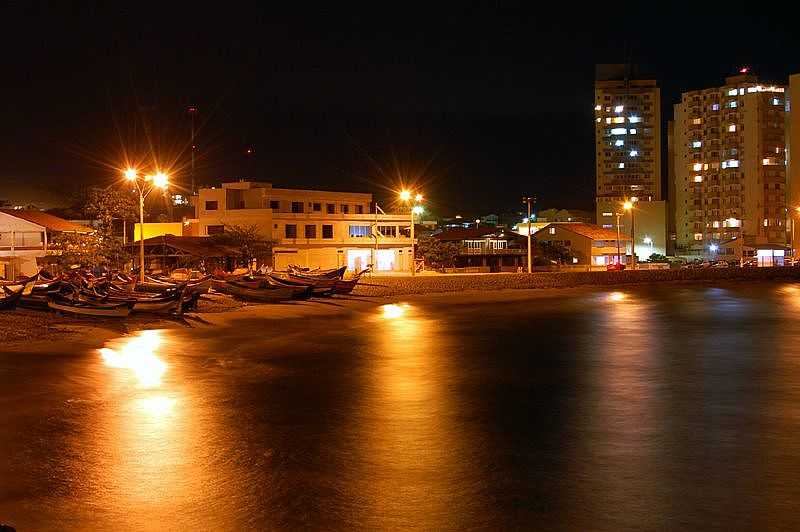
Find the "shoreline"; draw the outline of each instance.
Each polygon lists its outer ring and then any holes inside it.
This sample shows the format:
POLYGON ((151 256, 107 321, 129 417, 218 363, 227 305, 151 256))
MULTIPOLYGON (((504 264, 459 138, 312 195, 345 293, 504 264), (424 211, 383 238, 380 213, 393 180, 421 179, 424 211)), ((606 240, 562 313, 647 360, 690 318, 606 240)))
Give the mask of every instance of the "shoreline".
POLYGON ((686 280, 663 283, 629 283, 617 285, 587 285, 557 288, 504 288, 492 290, 480 289, 385 295, 355 295, 274 304, 238 302, 216 294, 205 295, 199 312, 189 312, 181 317, 139 315, 123 319, 98 319, 62 316, 55 313, 22 309, 0 313, 0 351, 19 353, 49 353, 57 342, 68 342, 72 349, 76 347, 96 348, 99 343, 149 329, 184 329, 234 326, 237 321, 258 320, 268 321, 336 316, 343 312, 368 312, 379 306, 398 303, 425 304, 490 304, 541 300, 584 293, 588 295, 611 290, 638 288, 659 288, 665 286, 693 286, 726 287, 761 284, 765 282, 796 281, 800 279, 777 278, 743 281, 726 279, 712 280, 686 280), (26 330, 31 333, 23 337, 8 336, 8 326, 26 330))

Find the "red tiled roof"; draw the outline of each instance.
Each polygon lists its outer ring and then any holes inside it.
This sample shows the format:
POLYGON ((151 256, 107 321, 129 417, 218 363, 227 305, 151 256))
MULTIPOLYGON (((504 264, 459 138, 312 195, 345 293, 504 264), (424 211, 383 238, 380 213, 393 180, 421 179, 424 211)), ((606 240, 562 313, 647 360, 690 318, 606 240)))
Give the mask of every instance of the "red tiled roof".
MULTIPOLYGON (((553 223, 546 226, 536 233, 537 235, 548 228, 552 226, 589 238, 593 240, 617 240, 617 235, 616 231, 605 229, 597 225, 584 223, 553 223)), ((630 237, 624 234, 619 235, 621 241, 630 240, 630 237)))
POLYGON ((28 210, 0 209, 0 212, 40 225, 51 231, 64 232, 71 232, 83 234, 94 233, 93 228, 73 223, 63 219, 38 210, 28 210))

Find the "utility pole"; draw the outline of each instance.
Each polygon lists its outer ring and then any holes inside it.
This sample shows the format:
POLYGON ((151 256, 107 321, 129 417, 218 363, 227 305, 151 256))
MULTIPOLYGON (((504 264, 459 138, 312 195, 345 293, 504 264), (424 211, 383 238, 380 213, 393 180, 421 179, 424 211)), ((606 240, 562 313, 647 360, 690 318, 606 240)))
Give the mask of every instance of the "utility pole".
POLYGON ((191 179, 191 185, 190 194, 194 196, 195 190, 195 152, 196 148, 195 141, 195 116, 197 113, 197 108, 193 106, 189 106, 188 111, 190 116, 191 130, 190 143, 191 141, 191 165, 190 169, 191 179))
POLYGON ((621 239, 620 230, 620 219, 621 213, 615 211, 616 216, 617 242, 617 264, 619 265, 621 260, 620 251, 620 237, 621 239))
POLYGON ((528 273, 532 273, 533 260, 532 251, 532 232, 531 230, 532 226, 531 222, 532 212, 532 204, 535 204, 536 197, 531 197, 523 197, 522 201, 527 204, 528 237, 527 242, 527 269, 528 273))

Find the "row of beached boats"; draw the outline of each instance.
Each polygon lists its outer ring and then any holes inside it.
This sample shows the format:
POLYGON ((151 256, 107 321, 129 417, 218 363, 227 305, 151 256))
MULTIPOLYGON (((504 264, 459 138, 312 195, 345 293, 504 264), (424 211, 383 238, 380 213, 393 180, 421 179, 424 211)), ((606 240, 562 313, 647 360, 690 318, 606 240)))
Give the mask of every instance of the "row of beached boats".
POLYGON ((278 302, 339 294, 350 294, 367 269, 348 279, 344 279, 345 268, 326 270, 313 270, 291 267, 284 272, 276 272, 266 268, 256 271, 215 272, 213 276, 183 269, 174 271, 170 276, 145 276, 145 283, 129 275, 116 272, 99 275, 83 270, 55 276, 42 272, 34 276, 16 281, 0 281, 0 310, 17 308, 47 309, 70 314, 107 317, 124 317, 132 313, 179 314, 196 307, 200 295, 211 290, 249 301, 274 303, 278 302))
POLYGON ((0 280, 0 288, 4 297, 0 298, 0 309, 10 309, 18 307, 43 310, 52 310, 71 314, 107 317, 124 317, 133 312, 141 313, 180 314, 196 306, 199 296, 209 290, 211 283, 211 276, 179 282, 168 282, 156 279, 149 279, 144 283, 137 282, 136 278, 120 273, 112 273, 96 276, 87 271, 73 271, 66 275, 49 276, 45 271, 31 277, 12 282, 0 280))

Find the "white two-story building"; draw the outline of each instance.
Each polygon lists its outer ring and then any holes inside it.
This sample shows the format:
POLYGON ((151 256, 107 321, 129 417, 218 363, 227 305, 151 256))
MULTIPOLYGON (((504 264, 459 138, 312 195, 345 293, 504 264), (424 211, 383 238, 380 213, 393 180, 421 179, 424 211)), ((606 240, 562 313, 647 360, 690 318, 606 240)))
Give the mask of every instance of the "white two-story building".
POLYGON ((376 214, 372 194, 274 188, 270 183, 240 181, 222 184, 220 188, 200 188, 196 202, 196 226, 191 233, 201 236, 210 236, 224 232, 226 226, 256 226, 265 239, 273 243, 273 266, 280 271, 290 264, 313 268, 332 268, 347 265, 349 270, 359 271, 371 263, 376 271, 411 271, 411 240, 408 234, 410 214, 376 214))

